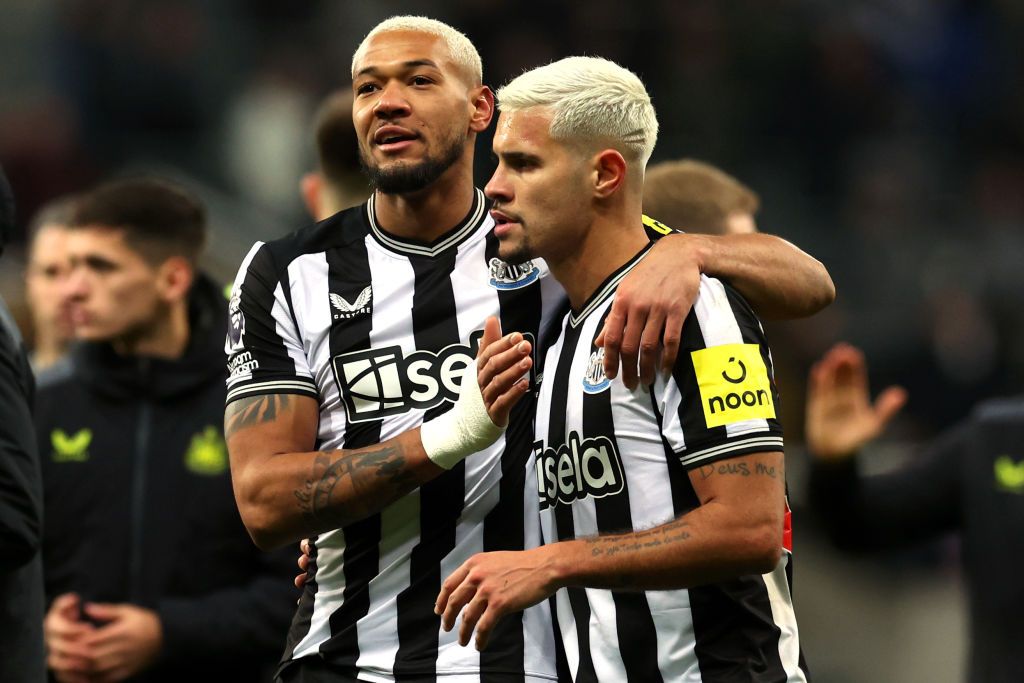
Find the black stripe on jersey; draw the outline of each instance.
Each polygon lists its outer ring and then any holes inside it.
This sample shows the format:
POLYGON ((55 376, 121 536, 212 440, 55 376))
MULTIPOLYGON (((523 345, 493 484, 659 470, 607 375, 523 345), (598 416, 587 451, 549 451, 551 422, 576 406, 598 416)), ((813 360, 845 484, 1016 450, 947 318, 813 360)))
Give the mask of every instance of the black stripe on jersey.
POLYGON ((279 283, 283 284, 284 291, 288 289, 269 246, 264 244, 255 253, 240 284, 240 311, 242 318, 241 338, 244 348, 258 364, 252 379, 236 386, 229 385, 227 402, 252 394, 294 393, 308 395, 318 399, 317 387, 312 379, 295 376, 295 363, 288 353, 284 342, 277 331, 272 312, 275 304, 275 291, 279 283))
MULTIPOLYGON (((635 683, 643 683, 663 680, 659 669, 656 629, 645 592, 612 591, 620 655, 629 681, 635 683)), ((582 421, 583 433, 588 440, 603 437, 617 447, 611 398, 612 393, 610 389, 595 394, 583 393, 582 421)), ((628 487, 624 481, 620 493, 593 499, 599 535, 633 531, 628 487)), ((577 628, 588 628, 587 622, 577 622, 577 628)), ((605 313, 596 329, 600 329, 610 308, 605 313)), ((591 342, 590 353, 596 352, 599 348, 591 342)), ((618 453, 621 460, 629 455, 618 453)), ((624 468, 619 472, 625 479, 624 468)), ((572 391, 583 391, 578 386, 572 391)))
MULTIPOLYGON (((591 653, 589 634, 590 610, 589 603, 585 590, 579 587, 567 587, 567 593, 573 618, 577 626, 579 664, 575 676, 575 683, 596 683, 597 675, 591 653)), ((563 382, 558 382, 552 392, 548 434, 546 447, 556 451, 566 443, 566 412, 555 407, 567 405, 569 387, 563 382)), ((554 369, 546 368, 549 382, 554 382, 556 377, 568 376, 581 329, 566 323, 561 351, 554 369)), ((571 539, 575 537, 573 512, 570 505, 555 504, 554 510, 557 539, 571 539)), ((561 639, 561 632, 556 635, 561 639)))
POLYGON ((689 599, 696 641, 695 650, 703 683, 779 683, 788 680, 779 655, 780 630, 774 623, 767 588, 761 575, 752 575, 716 584, 689 588, 689 599))
MULTIPOLYGON (((410 555, 410 586, 399 594, 397 600, 397 625, 399 644, 394 667, 395 678, 399 681, 435 675, 440 623, 433 609, 441 584, 441 560, 454 549, 456 542, 456 527, 464 505, 465 491, 465 465, 461 462, 442 475, 420 487, 420 539, 410 555)), ((456 249, 449 249, 436 258, 409 257, 415 276, 412 315, 415 345, 418 350, 439 351, 447 346, 460 343, 455 298, 450 276, 455 267, 456 249)), ((451 409, 452 403, 445 402, 426 411, 425 420, 429 420, 451 409)))
POLYGON ((666 462, 669 475, 669 482, 673 506, 674 516, 678 517, 699 506, 699 499, 691 483, 687 472, 664 435, 665 424, 664 417, 659 408, 659 399, 655 394, 655 387, 653 383, 649 388, 649 395, 651 403, 658 425, 662 443, 666 458, 666 462))
MULTIPOLYGON (((370 601, 369 594, 369 582, 379 573, 379 545, 381 538, 381 519, 378 513, 360 521, 343 527, 345 546, 343 554, 343 569, 345 580, 342 605, 329 618, 331 638, 320 646, 320 651, 334 663, 355 675, 359 652, 357 622, 368 613, 370 601)), ((352 302, 371 282, 371 273, 365 245, 352 244, 345 247, 327 249, 325 255, 328 265, 328 291, 342 296, 352 302)), ((332 358, 340 354, 367 349, 371 346, 372 313, 348 318, 332 319, 329 344, 332 358)), ((360 448, 380 443, 381 421, 375 420, 347 424, 343 448, 360 448)), ((321 305, 331 308, 329 298, 321 305)))
MULTIPOLYGON (((502 550, 522 550, 525 544, 524 515, 526 476, 526 465, 531 452, 534 435, 535 392, 531 391, 513 408, 505 435, 505 447, 502 455, 498 502, 484 519, 483 548, 486 552, 502 550)), ((488 683, 492 678, 490 672, 521 670, 524 659, 523 614, 519 612, 507 616, 499 621, 492 634, 489 647, 481 653, 481 682, 488 683)), ((542 310, 541 287, 539 281, 523 288, 497 291, 499 302, 501 327, 504 333, 515 331, 533 331, 539 328, 542 310)), ((485 258, 487 263, 498 256, 498 239, 490 232, 486 237, 485 258)), ((533 356, 535 367, 538 351, 535 339, 533 356)), ((507 681, 508 677, 502 676, 501 681, 507 681)))

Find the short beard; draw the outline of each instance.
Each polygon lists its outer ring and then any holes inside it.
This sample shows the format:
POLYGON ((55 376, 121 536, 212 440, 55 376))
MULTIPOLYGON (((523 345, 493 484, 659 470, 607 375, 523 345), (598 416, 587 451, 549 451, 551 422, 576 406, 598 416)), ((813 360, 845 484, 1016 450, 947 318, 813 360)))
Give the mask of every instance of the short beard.
POLYGON ((426 188, 437 180, 460 159, 464 151, 465 139, 456 138, 447 145, 440 157, 428 157, 416 164, 399 164, 394 167, 386 169, 371 165, 368 154, 360 150, 360 167, 369 180, 374 189, 385 194, 405 194, 417 192, 426 188))

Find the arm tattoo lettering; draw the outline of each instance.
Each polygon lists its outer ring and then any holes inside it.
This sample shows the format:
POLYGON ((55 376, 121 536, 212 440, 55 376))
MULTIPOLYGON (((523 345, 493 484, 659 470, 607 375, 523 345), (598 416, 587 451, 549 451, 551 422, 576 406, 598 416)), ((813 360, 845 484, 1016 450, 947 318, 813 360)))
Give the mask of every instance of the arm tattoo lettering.
POLYGON ((289 408, 291 404, 289 394, 269 394, 240 399, 229 404, 225 410, 225 435, 229 436, 237 430, 256 425, 274 421, 281 413, 289 408))
POLYGON ((381 499, 392 501, 418 486, 417 478, 408 470, 408 463, 403 449, 399 445, 347 451, 337 451, 316 455, 310 476, 299 489, 293 491, 302 515, 311 522, 328 522, 341 526, 364 517, 368 510, 356 510, 351 506, 343 511, 333 510, 332 494, 343 480, 358 493, 354 498, 372 500, 378 504, 381 499))
POLYGON ((777 478, 780 474, 775 466, 766 465, 762 463, 753 463, 753 469, 751 469, 750 464, 746 462, 733 463, 733 462, 726 461, 724 462, 701 466, 698 471, 703 479, 707 479, 715 474, 724 475, 736 475, 746 477, 753 475, 767 476, 773 479, 777 478))

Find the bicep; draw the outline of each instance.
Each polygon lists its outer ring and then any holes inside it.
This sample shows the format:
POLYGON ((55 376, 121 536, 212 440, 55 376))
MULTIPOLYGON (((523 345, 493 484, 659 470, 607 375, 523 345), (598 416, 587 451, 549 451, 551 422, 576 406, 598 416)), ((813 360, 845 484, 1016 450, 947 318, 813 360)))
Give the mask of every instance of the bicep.
POLYGON ((743 516, 780 518, 784 510, 785 488, 784 457, 782 451, 753 453, 720 460, 695 467, 688 472, 690 482, 701 505, 713 503, 726 505, 743 516))
POLYGON ((296 394, 262 394, 240 398, 228 404, 225 411, 225 434, 233 471, 260 460, 283 453, 306 452, 315 450, 319 415, 319 405, 317 400, 309 396, 296 394))

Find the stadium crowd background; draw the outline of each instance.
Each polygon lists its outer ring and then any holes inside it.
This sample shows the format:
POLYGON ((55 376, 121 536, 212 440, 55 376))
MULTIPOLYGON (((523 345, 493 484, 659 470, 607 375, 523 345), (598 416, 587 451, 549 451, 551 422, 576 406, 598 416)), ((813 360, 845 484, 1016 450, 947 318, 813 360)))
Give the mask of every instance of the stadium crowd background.
MULTIPOLYGON (((908 388, 911 399, 887 440, 921 440, 961 417, 982 397, 1018 393, 1024 383, 1024 286, 1024 61, 1017 47, 1024 36, 1024 6, 1010 0, 904 0, 897 2, 782 0, 513 3, 506 0, 414 3, 341 1, 4 0, 0 7, 0 159, 18 196, 21 225, 44 201, 130 169, 158 171, 196 190, 210 208, 212 233, 206 259, 209 271, 227 283, 252 240, 273 237, 306 223, 298 190, 299 177, 314 164, 310 131, 314 108, 329 91, 347 84, 351 51, 369 28, 390 14, 416 12, 442 19, 465 31, 481 49, 490 85, 497 86, 529 67, 570 54, 596 54, 628 65, 646 81, 663 127, 653 161, 687 156, 710 161, 740 178, 762 197, 758 226, 794 242, 827 264, 838 290, 837 303, 811 320, 768 327, 778 364, 796 529, 796 599, 805 649, 819 681, 864 681, 883 666, 899 681, 955 681, 961 668, 963 620, 952 541, 891 556, 852 559, 835 554, 818 533, 811 514, 802 514, 802 398, 807 367, 832 343, 843 338, 866 350, 875 390, 895 382, 908 388)), ((18 314, 23 277, 13 258, 2 263, 0 289, 18 314)), ((884 441, 867 455, 869 468, 884 469, 896 465, 884 441)), ((478 155, 480 183, 490 175, 489 154, 478 155)))

